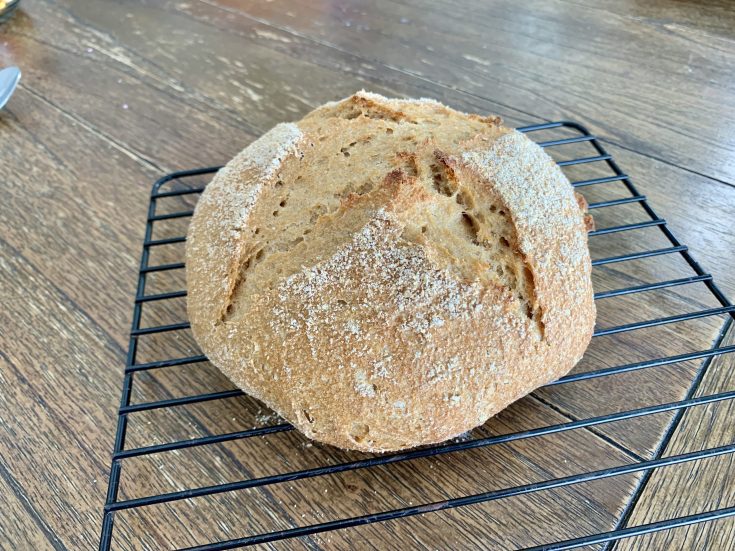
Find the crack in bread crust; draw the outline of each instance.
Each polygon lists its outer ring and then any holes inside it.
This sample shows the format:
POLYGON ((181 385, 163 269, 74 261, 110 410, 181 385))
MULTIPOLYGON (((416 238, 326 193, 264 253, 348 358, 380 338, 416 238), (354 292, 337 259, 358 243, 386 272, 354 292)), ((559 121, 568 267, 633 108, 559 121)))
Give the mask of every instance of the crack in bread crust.
POLYGON ((457 267, 463 277, 470 281, 477 280, 484 284, 503 287, 517 304, 519 311, 534 322, 542 339, 544 330, 541 309, 535 293, 533 271, 525 255, 521 252, 516 229, 508 207, 488 183, 480 180, 470 172, 463 170, 457 159, 435 149, 427 161, 428 165, 424 172, 432 174, 430 181, 423 186, 435 195, 434 199, 440 209, 432 210, 432 206, 421 205, 406 215, 404 237, 433 249, 438 262, 457 267))

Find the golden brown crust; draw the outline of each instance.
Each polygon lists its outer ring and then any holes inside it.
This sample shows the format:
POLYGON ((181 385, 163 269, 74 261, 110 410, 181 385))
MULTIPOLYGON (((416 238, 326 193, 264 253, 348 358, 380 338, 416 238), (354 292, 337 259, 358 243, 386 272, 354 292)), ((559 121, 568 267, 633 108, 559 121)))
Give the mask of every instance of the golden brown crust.
POLYGON ((581 194, 575 191, 575 197, 577 201, 579 207, 583 214, 583 221, 585 228, 588 232, 595 230, 595 224, 593 216, 588 212, 589 208, 588 202, 585 197, 581 194))
POLYGON ((370 451, 388 451, 442 441, 475 427, 523 395, 569 371, 581 357, 591 337, 595 315, 590 278, 591 267, 582 213, 569 183, 551 159, 525 136, 501 126, 498 118, 461 114, 430 100, 391 100, 363 92, 339 102, 320 107, 295 125, 280 125, 241 153, 213 179, 197 207, 187 241, 188 308, 194 335, 209 358, 242 389, 264 401, 308 436, 340 447, 370 451), (356 173, 370 178, 362 186, 350 180, 356 173), (285 197, 298 203, 278 211, 271 205, 286 205, 285 197), (329 198, 311 205, 311 195, 329 198))

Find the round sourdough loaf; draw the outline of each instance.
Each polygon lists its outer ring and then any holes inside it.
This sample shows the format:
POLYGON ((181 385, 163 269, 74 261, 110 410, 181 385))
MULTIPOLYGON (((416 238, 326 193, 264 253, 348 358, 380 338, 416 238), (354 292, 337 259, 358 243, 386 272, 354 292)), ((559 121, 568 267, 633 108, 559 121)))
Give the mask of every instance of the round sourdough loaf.
POLYGON ((194 335, 206 355, 240 388, 266 403, 310 438, 344 448, 372 451, 395 450, 442 441, 468 431, 532 390, 567 373, 581 357, 591 338, 595 315, 584 217, 569 183, 552 159, 521 133, 502 126, 498 118, 463 114, 431 100, 399 100, 361 91, 342 101, 323 105, 295 124, 279 124, 244 150, 214 177, 197 205, 187 239, 188 310, 194 335))

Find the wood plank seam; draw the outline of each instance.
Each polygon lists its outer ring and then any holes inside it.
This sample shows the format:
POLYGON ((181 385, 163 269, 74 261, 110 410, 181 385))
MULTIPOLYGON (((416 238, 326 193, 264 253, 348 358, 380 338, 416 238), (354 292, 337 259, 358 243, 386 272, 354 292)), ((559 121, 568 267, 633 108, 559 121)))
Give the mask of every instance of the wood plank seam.
MULTIPOLYGON (((199 418, 197 414, 184 410, 179 414, 186 419, 204 435, 209 436, 214 435, 199 418)), ((233 451, 223 446, 220 452, 236 465, 240 472, 248 477, 253 478, 253 474, 242 462, 233 451)), ((280 511, 292 524, 295 524, 295 519, 279 504, 277 500, 268 489, 262 489, 268 500, 275 509, 280 511)), ((163 385, 159 381, 153 380, 146 384, 156 387, 164 396, 172 397, 171 392, 163 385)), ((121 470, 123 470, 123 460, 113 457, 112 462, 119 462, 121 470)), ((310 542, 314 544, 313 550, 318 551, 319 547, 313 542, 312 538, 308 538, 310 542)))
MULTIPOLYGON (((69 434, 73 435, 74 433, 65 420, 57 415, 56 412, 49 408, 42 396, 34 392, 34 401, 41 405, 45 410, 49 412, 49 417, 52 418, 57 426, 63 429, 69 434)), ((84 450, 88 454, 95 466, 99 468, 101 472, 106 474, 107 466, 95 456, 93 452, 84 441, 78 438, 74 437, 80 449, 84 450)), ((29 387, 33 387, 19 368, 13 363, 8 360, 8 365, 10 366, 18 380, 29 387)))
MULTIPOLYGON (((638 522, 656 520, 661 512, 668 518, 680 516, 684 513, 702 514, 702 510, 712 512, 730 510, 730 514, 723 517, 730 522, 715 529, 711 523, 700 527, 683 526, 675 533, 662 532, 655 538, 640 538, 619 543, 615 549, 646 549, 673 548, 677 542, 681 548, 687 546, 705 549, 724 549, 734 542, 735 527, 732 514, 733 497, 732 474, 735 463, 735 454, 714 463, 693 463, 688 470, 675 472, 667 479, 660 477, 648 483, 647 489, 634 508, 630 518, 636 518, 638 522), (691 499, 699 506, 694 510, 687 505, 690 499, 680 501, 681 495, 689 496, 691 491, 691 499), (728 486, 718 487, 717 482, 728 486), (701 495, 700 489, 707 493, 701 495)), ((723 441, 731 441, 732 431, 726 420, 731 417, 735 401, 722 402, 711 409, 709 415, 703 411, 688 412, 673 435, 667 447, 667 453, 677 453, 684 448, 690 448, 696 441, 701 446, 707 447, 723 441)), ((733 356, 721 356, 713 360, 697 394, 701 394, 725 387, 731 388, 733 380, 733 356)), ((722 342, 729 344, 735 343, 735 323, 733 323, 722 342)))
MULTIPOLYGON (((21 486, 12 475, 2 459, 0 457, 0 476, 12 489, 14 495, 22 504, 25 510, 33 522, 56 551, 68 551, 66 546, 60 540, 50 527, 43 517, 38 512, 33 505, 21 486)), ((1 350, 0 355, 10 364, 12 363, 1 350)))
MULTIPOLYGON (((621 444, 617 442, 608 436, 601 433, 593 427, 587 427, 585 428, 610 445, 621 451, 631 458, 638 462, 646 460, 638 454, 621 444)), ((556 405, 532 393, 532 397, 571 421, 580 421, 580 419, 556 405)))
MULTIPOLYGON (((205 0, 198 0, 202 3, 226 12, 244 17, 273 29, 330 49, 353 58, 378 64, 387 69, 443 88, 449 91, 467 95, 523 115, 548 122, 550 120, 532 113, 467 90, 429 79, 411 71, 380 62, 380 61, 364 57, 330 43, 317 40, 287 27, 275 24, 242 11, 230 9, 205 0)), ((711 181, 735 188, 735 183, 718 178, 636 149, 606 137, 598 137, 599 141, 606 143, 684 171, 707 179, 711 181)), ((207 98, 207 105, 216 107, 219 112, 231 114, 231 110, 218 104, 215 98, 207 98)), ((18 32, 19 35, 73 55, 78 54, 18 32)), ((248 124, 248 131, 257 134, 261 134, 266 131, 260 127, 248 124)), ((127 68, 139 71, 143 76, 154 77, 155 75, 142 71, 137 66, 122 64, 127 68)), ((187 98, 201 104, 201 99, 187 91, 187 98)), ((157 78, 152 78, 157 82, 171 86, 174 90, 179 91, 176 87, 157 78)), ((160 88, 155 89, 173 97, 167 90, 160 88)), ((148 82, 138 79, 142 84, 150 86, 148 82)), ((202 24, 208 24, 218 28, 214 25, 204 21, 198 21, 202 24)), ((244 122, 242 118, 236 118, 232 121, 244 122)), ((111 56, 112 61, 120 62, 111 56)), ((78 21, 79 18, 69 15, 78 21)))
POLYGON ((160 173, 171 171, 166 168, 159 165, 154 161, 137 152, 134 151, 121 144, 111 137, 97 129, 83 118, 75 114, 64 109, 38 92, 34 89, 24 83, 19 83, 18 87, 33 96, 38 100, 46 104, 74 122, 79 125, 85 130, 146 168, 157 171, 160 173))
MULTIPOLYGON (((653 470, 647 470, 639 481, 616 525, 615 530, 625 528, 630 517, 634 509, 653 473, 653 470)), ((671 439, 685 414, 685 409, 680 409, 670 422, 663 437, 658 445, 652 459, 657 459, 661 457, 671 439)), ((712 362, 714 357, 708 357, 702 363, 686 394, 684 399, 688 399, 694 396, 702 381, 706 375, 708 369, 712 362)), ((734 315, 730 315, 726 320, 712 343, 713 348, 719 347, 724 340, 730 327, 733 323, 734 315)), ((609 551, 614 544, 614 540, 605 544, 602 551, 609 551)))
POLYGON ((0 243, 3 247, 7 247, 16 257, 21 259, 29 268, 39 275, 50 288, 61 295, 68 304, 71 310, 77 311, 90 325, 91 328, 107 343, 108 347, 123 358, 125 357, 125 351, 122 345, 115 340, 113 336, 101 327, 94 318, 86 311, 60 287, 55 283, 47 278, 45 274, 32 262, 17 249, 0 236, 0 243))
MULTIPOLYGON (((141 84, 176 100, 186 99, 188 106, 197 108, 202 113, 208 112, 207 108, 214 107, 217 112, 227 116, 228 122, 243 129, 248 133, 257 136, 267 131, 243 118, 241 114, 220 103, 216 98, 208 96, 203 97, 182 86, 175 86, 174 83, 157 78, 155 74, 144 70, 139 66, 123 63, 95 45, 95 50, 114 63, 104 63, 111 69, 131 77, 141 84), (117 69, 113 64, 124 66, 126 70, 117 69), (153 83, 162 85, 158 88, 153 83)), ((10 33, 51 49, 81 59, 85 58, 77 52, 28 34, 17 31, 11 28, 10 33)), ((52 103, 49 99, 36 91, 39 96, 49 101, 50 105, 68 115, 72 113, 65 110, 52 103)), ((89 126, 95 128, 90 122, 86 121, 89 126)), ((162 169, 161 173, 171 172, 162 169)), ((134 52, 129 52, 133 55, 138 55, 134 52)), ((19 85, 28 87, 23 83, 19 85)))
MULTIPOLYGON (((243 11, 231 9, 206 0, 198 0, 199 2, 228 13, 247 18, 270 28, 320 46, 332 49, 340 53, 363 61, 377 64, 388 70, 398 72, 406 76, 432 84, 454 92, 458 92, 527 116, 546 122, 551 120, 532 113, 459 87, 455 87, 440 81, 430 79, 413 71, 382 62, 376 59, 368 58, 325 41, 321 41, 285 26, 276 24, 243 11)), ((598 140, 690 173, 735 188, 735 182, 730 182, 672 162, 649 153, 642 152, 611 139, 598 136, 598 140)))

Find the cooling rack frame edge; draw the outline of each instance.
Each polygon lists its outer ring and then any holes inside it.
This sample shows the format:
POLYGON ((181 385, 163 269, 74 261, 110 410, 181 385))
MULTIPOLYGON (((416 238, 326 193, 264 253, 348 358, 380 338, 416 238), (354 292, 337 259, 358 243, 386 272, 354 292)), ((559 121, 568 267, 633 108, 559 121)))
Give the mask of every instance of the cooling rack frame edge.
MULTIPOLYGON (((704 284, 722 307, 718 313, 726 316, 709 349, 691 359, 703 359, 683 399, 673 403, 622 412, 617 417, 650 409, 655 413, 663 411, 675 411, 674 416, 659 441, 652 459, 631 465, 597 471, 598 479, 618 475, 624 472, 643 472, 642 476, 628 500, 613 530, 527 548, 535 550, 566 549, 595 544, 604 544, 603 550, 608 551, 613 543, 621 539, 735 516, 735 506, 722 508, 631 527, 627 523, 654 470, 664 466, 721 455, 735 453, 735 444, 675 456, 661 457, 688 408, 717 401, 735 399, 735 391, 722 392, 707 397, 694 397, 714 357, 735 352, 735 346, 722 348, 723 341, 735 318, 733 305, 715 283, 714 278, 704 270, 651 207, 645 196, 641 194, 596 137, 583 124, 566 120, 519 127, 518 132, 529 133, 561 127, 572 128, 580 134, 578 141, 589 141, 598 153, 597 158, 580 162, 605 162, 614 173, 614 177, 574 184, 593 185, 615 181, 622 182, 631 195, 629 202, 638 202, 651 219, 647 225, 657 225, 672 246, 668 248, 649 252, 653 256, 661 254, 679 254, 697 275, 676 281, 662 282, 670 286, 699 282, 704 284)), ((213 166, 173 172, 158 179, 152 186, 147 214, 146 228, 138 273, 135 301, 116 429, 112 460, 104 509, 99 549, 105 551, 111 548, 115 512, 125 508, 116 506, 118 493, 123 460, 132 456, 124 447, 129 413, 136 411, 130 403, 134 375, 139 364, 135 364, 138 339, 143 334, 140 327, 142 304, 146 301, 145 290, 146 276, 152 271, 148 263, 152 241, 153 223, 157 220, 155 210, 157 199, 187 193, 201 192, 202 188, 192 191, 160 192, 161 188, 175 180, 214 173, 222 167, 213 166)), ((232 548, 295 537, 410 516, 423 508, 436 511, 482 502, 487 493, 444 501, 448 506, 429 504, 369 515, 235 539, 210 543, 190 548, 209 551, 232 548)), ((573 480, 555 479, 549 488, 577 483, 586 475, 595 474, 591 471, 565 478, 573 480)), ((430 455, 434 449, 439 449, 439 453, 448 453, 455 450, 444 451, 443 445, 420 449, 424 453, 414 454, 410 458, 430 455)), ((140 503, 127 508, 133 508, 155 503, 155 495, 137 499, 140 503)), ((537 143, 543 147, 550 147, 576 141, 571 139, 537 143)), ((641 223, 632 228, 612 228, 617 231, 647 227, 641 223)), ((584 421, 601 421, 590 417, 577 424, 584 428, 584 421)), ((639 286, 645 290, 660 288, 654 285, 639 286)), ((640 290, 621 289, 619 295, 640 290)), ((209 443, 219 442, 216 437, 207 437, 209 443)), ((518 486, 517 493, 524 493, 523 486, 518 486)), ((459 446, 457 450, 468 449, 472 446, 459 446)), ((191 496, 211 494, 194 492, 191 496)))

